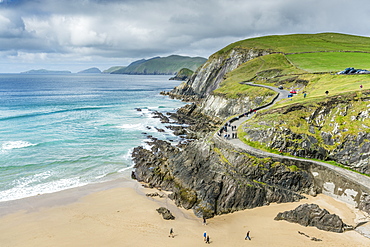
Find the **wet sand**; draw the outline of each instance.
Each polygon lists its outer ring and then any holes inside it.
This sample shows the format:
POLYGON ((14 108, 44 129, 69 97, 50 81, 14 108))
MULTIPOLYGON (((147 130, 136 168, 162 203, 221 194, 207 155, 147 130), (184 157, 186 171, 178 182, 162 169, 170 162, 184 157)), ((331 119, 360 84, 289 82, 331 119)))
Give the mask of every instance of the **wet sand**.
POLYGON ((306 227, 284 221, 274 221, 274 217, 280 212, 293 209, 304 203, 315 203, 326 209, 331 213, 338 214, 346 224, 354 225, 358 222, 366 220, 365 216, 351 206, 324 195, 309 198, 296 203, 276 204, 219 216, 207 220, 207 225, 202 225, 202 219, 195 217, 193 212, 176 207, 171 200, 165 197, 148 197, 144 194, 156 192, 163 194, 167 193, 153 189, 145 189, 139 183, 126 179, 106 183, 88 186, 51 194, 0 204, 1 215, 0 220, 0 246, 14 247, 19 246, 127 246, 187 246, 204 246, 203 234, 206 230, 210 237, 210 245, 215 246, 308 246, 352 246, 361 247, 370 246, 370 239, 363 236, 354 230, 343 233, 335 233, 323 231, 313 227, 306 227), (166 221, 155 210, 161 206, 168 207, 177 219, 166 221), (244 240, 245 234, 249 229, 251 240, 244 240), (172 227, 174 231, 174 238, 168 236, 172 227), (311 241, 311 237, 320 238, 321 242, 311 241), (302 232, 310 237, 298 233, 302 232))

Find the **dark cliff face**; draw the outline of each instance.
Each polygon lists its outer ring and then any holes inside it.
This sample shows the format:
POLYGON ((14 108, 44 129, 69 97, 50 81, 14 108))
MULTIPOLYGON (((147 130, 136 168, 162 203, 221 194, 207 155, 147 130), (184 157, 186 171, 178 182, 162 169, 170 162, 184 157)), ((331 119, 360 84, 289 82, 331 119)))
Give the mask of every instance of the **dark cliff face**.
POLYGON ((155 140, 151 151, 138 147, 134 149, 133 156, 135 163, 135 175, 138 180, 148 183, 152 186, 172 191, 171 197, 178 205, 188 209, 194 209, 195 215, 210 217, 220 214, 266 205, 273 202, 290 202, 305 198, 299 193, 311 191, 313 187, 313 179, 310 174, 302 170, 296 170, 281 163, 266 159, 259 159, 213 143, 208 143, 204 141, 195 141, 181 150, 164 141, 155 140))

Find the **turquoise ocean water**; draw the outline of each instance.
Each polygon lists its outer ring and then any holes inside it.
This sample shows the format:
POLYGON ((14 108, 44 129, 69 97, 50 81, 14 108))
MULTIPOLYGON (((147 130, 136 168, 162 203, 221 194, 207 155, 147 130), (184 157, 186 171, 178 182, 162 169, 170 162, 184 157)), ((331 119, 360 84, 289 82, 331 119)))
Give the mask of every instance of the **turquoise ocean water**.
POLYGON ((167 91, 178 85, 179 81, 170 81, 168 76, 111 75, 107 74, 90 75, 84 74, 50 75, 0 74, 0 202, 14 200, 41 194, 55 192, 70 188, 116 179, 123 173, 128 173, 133 164, 131 160, 131 152, 135 146, 144 145, 148 134, 159 138, 176 140, 175 136, 160 123, 159 119, 152 117, 152 111, 172 112, 185 104, 159 94, 160 91, 167 91), (158 132, 154 127, 166 129, 165 133, 158 132), (142 111, 135 110, 140 107, 142 111))

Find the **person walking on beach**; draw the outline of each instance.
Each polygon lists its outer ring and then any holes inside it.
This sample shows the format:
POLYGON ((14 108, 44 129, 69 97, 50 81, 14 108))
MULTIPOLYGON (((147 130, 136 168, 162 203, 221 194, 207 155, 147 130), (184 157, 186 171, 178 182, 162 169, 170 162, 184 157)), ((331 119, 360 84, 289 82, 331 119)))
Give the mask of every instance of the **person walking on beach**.
POLYGON ((174 238, 173 229, 172 227, 170 230, 169 238, 170 237, 174 238))
POLYGON ((203 234, 204 240, 206 243, 207 234, 205 230, 203 234))
POLYGON ((206 243, 210 244, 210 241, 209 234, 206 238, 206 243))
POLYGON ((245 240, 249 239, 247 240, 251 240, 250 235, 250 231, 247 231, 245 239, 245 240))
POLYGON ((207 217, 203 216, 203 225, 206 225, 206 218, 207 217))

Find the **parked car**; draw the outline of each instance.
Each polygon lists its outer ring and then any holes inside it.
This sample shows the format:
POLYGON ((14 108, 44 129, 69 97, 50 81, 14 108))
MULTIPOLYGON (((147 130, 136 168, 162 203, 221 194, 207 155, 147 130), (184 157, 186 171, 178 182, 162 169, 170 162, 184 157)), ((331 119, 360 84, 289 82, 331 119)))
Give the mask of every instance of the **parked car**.
POLYGON ((337 73, 338 74, 369 74, 370 72, 370 71, 362 69, 356 69, 352 67, 348 67, 350 68, 347 68, 344 70, 337 73))

